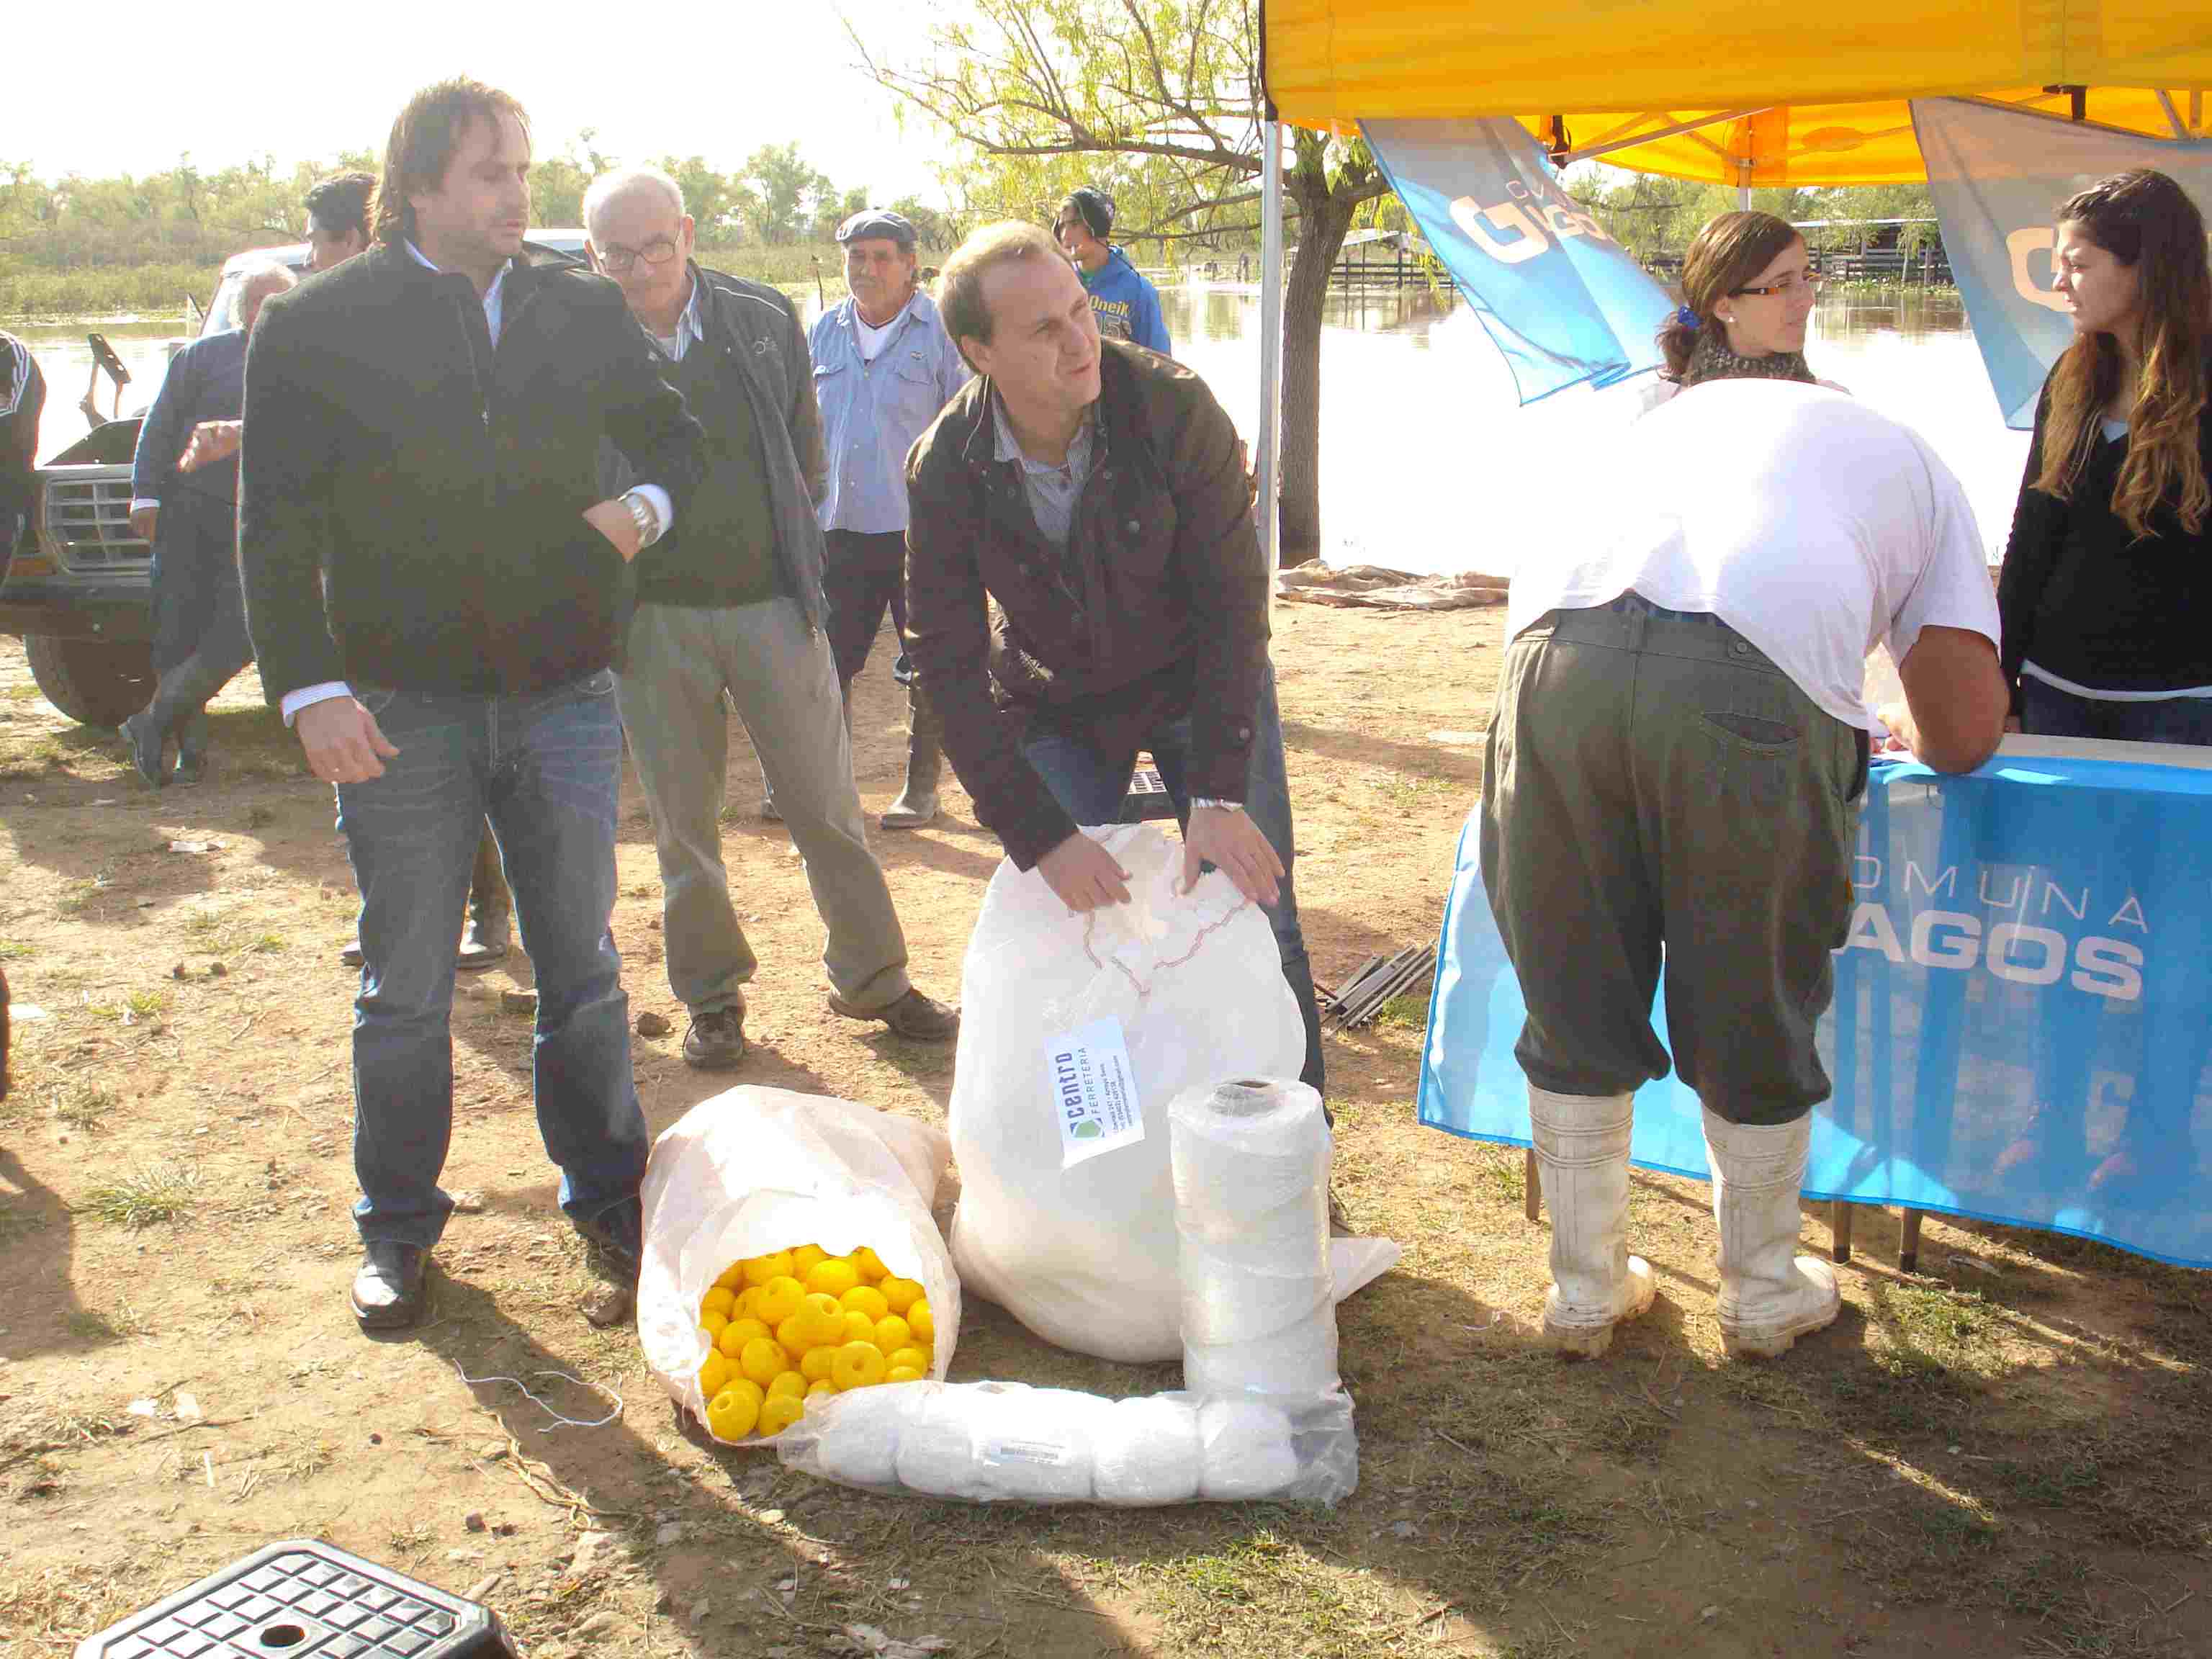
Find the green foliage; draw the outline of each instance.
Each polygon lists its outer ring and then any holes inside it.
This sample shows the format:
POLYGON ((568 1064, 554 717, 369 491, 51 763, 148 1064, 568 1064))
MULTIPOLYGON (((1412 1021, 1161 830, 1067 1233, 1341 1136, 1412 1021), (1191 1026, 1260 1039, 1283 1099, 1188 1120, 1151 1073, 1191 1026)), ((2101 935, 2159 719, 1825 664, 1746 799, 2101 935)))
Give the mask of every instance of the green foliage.
MULTIPOLYGON (((1603 228, 1638 259, 1681 256, 1697 231, 1707 221, 1739 205, 1736 190, 1719 184, 1693 182, 1597 166, 1572 171, 1565 182, 1569 193, 1595 216, 1603 228)), ((1924 183, 1862 187, 1754 189, 1751 206, 1793 222, 1934 219, 1934 207, 1924 183)), ((1807 231, 1808 244, 1816 250, 1856 249, 1872 234, 1872 226, 1832 224, 1807 231)), ((1897 227, 1897 242, 1909 255, 1936 240, 1936 227, 1929 223, 1897 227)))
POLYGON ((951 159, 939 173, 962 221, 970 223, 1010 218, 1048 224, 1076 185, 1094 185, 1116 201, 1115 240, 1144 263, 1164 262, 1253 244, 1256 237, 1259 158, 1257 9, 1252 0, 966 0, 956 6, 939 0, 925 49, 902 63, 878 61, 857 33, 854 43, 872 77, 901 100, 901 113, 951 141, 951 159))
MULTIPOLYGON (((368 152, 351 151, 282 170, 268 159, 206 174, 185 156, 173 169, 142 177, 36 179, 26 165, 0 162, 0 317, 140 314, 177 315, 188 295, 206 304, 226 258, 252 247, 297 242, 305 236, 304 195, 318 179, 343 168, 378 169, 368 152)), ((805 161, 794 143, 763 147, 733 172, 720 173, 704 156, 662 156, 658 163, 677 180, 699 228, 701 251, 720 267, 796 290, 813 284, 815 258, 842 294, 842 256, 830 240, 838 222, 872 203, 866 185, 842 189, 805 161)), ((532 167, 532 219, 544 228, 581 227, 583 198, 593 179, 624 162, 597 148, 595 131, 586 129, 562 151, 543 154, 532 167)), ((964 228, 959 219, 909 196, 893 204, 915 222, 925 252, 949 249, 964 228)))

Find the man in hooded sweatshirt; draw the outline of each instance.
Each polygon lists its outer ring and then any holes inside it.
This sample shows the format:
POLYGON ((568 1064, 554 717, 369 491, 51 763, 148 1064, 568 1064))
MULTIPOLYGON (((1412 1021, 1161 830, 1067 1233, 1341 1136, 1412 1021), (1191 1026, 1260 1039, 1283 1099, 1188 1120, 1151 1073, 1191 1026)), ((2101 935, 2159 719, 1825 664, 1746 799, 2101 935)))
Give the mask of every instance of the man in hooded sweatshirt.
POLYGON ((1111 198, 1091 186, 1082 186, 1074 191, 1060 208, 1054 226, 1055 240, 1074 264, 1090 299, 1101 337, 1125 339, 1164 356, 1172 356, 1171 341, 1163 319, 1157 289, 1134 269, 1120 246, 1108 244, 1115 213, 1111 198))

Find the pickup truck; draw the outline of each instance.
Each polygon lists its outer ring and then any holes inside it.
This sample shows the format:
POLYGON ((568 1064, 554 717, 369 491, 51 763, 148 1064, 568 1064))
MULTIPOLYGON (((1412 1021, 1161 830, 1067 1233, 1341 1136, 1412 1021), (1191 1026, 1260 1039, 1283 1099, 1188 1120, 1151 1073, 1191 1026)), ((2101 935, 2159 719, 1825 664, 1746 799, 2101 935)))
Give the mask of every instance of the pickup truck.
MULTIPOLYGON (((131 466, 143 409, 95 425, 87 435, 54 454, 34 474, 33 507, 23 539, 0 581, 0 633, 21 636, 31 671, 40 692, 61 713, 87 726, 113 726, 144 706, 152 696, 151 547, 131 528, 131 466)), ((246 272, 273 262, 304 276, 309 266, 309 247, 305 243, 252 250, 228 259, 198 333, 209 334, 238 327, 237 301, 246 272)), ((581 262, 584 233, 568 229, 532 231, 525 246, 535 264, 581 262)))

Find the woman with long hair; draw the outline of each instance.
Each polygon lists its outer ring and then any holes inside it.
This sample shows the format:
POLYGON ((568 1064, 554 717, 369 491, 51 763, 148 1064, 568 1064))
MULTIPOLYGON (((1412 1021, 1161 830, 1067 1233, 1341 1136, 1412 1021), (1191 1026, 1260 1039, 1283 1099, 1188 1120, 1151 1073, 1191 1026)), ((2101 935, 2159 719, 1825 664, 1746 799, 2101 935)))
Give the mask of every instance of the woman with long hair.
POLYGON ((1802 350, 1821 276, 1813 267, 1802 237, 1789 222, 1767 213, 1747 210, 1723 213, 1700 228, 1686 254, 1682 276, 1683 303, 1668 319, 1656 337, 1666 359, 1662 379, 1684 389, 1710 380, 1749 378, 1816 381, 1802 350))
POLYGON ((2059 207, 2053 289, 2064 298, 2076 336, 2046 380, 1999 586, 2004 669, 2021 730, 2049 735, 2212 744, 2212 421, 2208 421, 2208 346, 2212 346, 2212 283, 2203 215, 2175 181, 2151 169, 2135 169, 2105 179, 2059 207))
MULTIPOLYGON (((2212 417, 2208 417, 2212 283, 2203 215, 2173 179, 2136 168, 2103 179, 2057 209, 2054 289, 2064 298, 2076 336, 2046 379, 1999 585, 2002 663, 2015 729, 2051 736, 2212 745, 2212 417)), ((2094 1040, 2051 1018, 2038 1058, 2034 1113, 2022 1135, 1998 1156, 1998 1173, 2114 1194, 2193 1162, 2187 1118, 2212 1032, 2185 979, 2203 985, 2204 954, 2169 935, 2160 957, 2164 985, 2137 1020, 2138 1092, 2117 1143, 2092 1169, 2073 1132, 2057 1146, 2057 1124, 2078 1125, 2087 1103, 2094 1040)), ((2141 896, 2157 866, 2154 827, 2147 820, 2119 833, 2106 852, 2114 876, 2141 896)))

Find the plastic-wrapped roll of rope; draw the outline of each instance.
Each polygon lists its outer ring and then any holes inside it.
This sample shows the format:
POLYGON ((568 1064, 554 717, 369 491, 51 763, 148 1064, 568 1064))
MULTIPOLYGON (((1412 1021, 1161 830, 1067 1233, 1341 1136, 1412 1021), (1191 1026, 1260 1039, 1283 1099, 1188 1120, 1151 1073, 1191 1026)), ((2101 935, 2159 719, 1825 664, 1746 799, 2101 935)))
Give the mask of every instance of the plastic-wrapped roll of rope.
POLYGON ((1334 1506, 1357 1488, 1358 1450, 1351 1401, 1341 1390, 1304 1395, 1206 1400, 1179 1393, 1114 1401, 1083 1394, 1008 1383, 915 1382, 847 1393, 816 1401, 775 1441, 783 1466, 850 1486, 981 1503, 1091 1504, 1140 1508, 1191 1501, 1271 1501, 1334 1506))
POLYGON ((1239 1079, 1185 1091, 1170 1106, 1170 1149, 1179 1244, 1185 1389, 1205 1397, 1322 1395, 1340 1387, 1327 1207, 1332 1140, 1317 1093, 1296 1080, 1239 1079))

